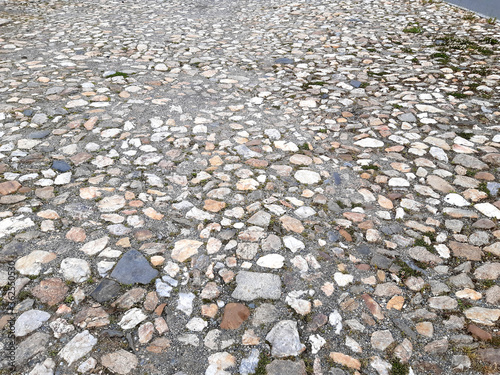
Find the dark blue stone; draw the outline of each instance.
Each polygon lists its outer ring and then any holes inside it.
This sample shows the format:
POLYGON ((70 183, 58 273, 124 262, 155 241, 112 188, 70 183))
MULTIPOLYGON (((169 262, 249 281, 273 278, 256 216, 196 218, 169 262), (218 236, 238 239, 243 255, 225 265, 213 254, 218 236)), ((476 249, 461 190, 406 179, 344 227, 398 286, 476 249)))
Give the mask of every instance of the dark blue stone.
POLYGON ((389 258, 379 254, 375 254, 372 258, 370 264, 380 269, 389 269, 392 264, 392 260, 389 258))
POLYGON ((362 83, 361 82, 356 80, 352 80, 350 83, 353 87, 358 88, 360 87, 362 83))
POLYGON ((277 64, 293 64, 296 62, 292 59, 288 58, 279 58, 275 60, 276 65, 277 64))
POLYGON ((138 283, 143 284, 148 284, 158 275, 158 271, 153 268, 145 257, 141 253, 136 250, 131 250, 124 254, 118 262, 110 276, 123 284, 134 284, 138 283))
POLYGON ((51 116, 61 115, 65 115, 69 112, 63 108, 59 107, 56 108, 54 108, 47 111, 47 114, 51 116))
POLYGON ((323 99, 328 99, 329 97, 329 95, 325 93, 320 96, 322 100, 323 99))
POLYGON ((50 133, 50 131, 48 130, 40 130, 42 131, 37 131, 33 132, 28 135, 28 138, 33 139, 41 139, 47 137, 50 133))
POLYGON ((402 228, 397 224, 391 224, 389 225, 384 225, 380 227, 381 232, 385 234, 386 235, 391 235, 396 234, 402 231, 402 228))
POLYGON ((332 242, 338 242, 340 240, 340 236, 338 232, 336 231, 329 231, 327 234, 328 240, 332 242))
POLYGON ((335 185, 340 185, 341 183, 341 178, 339 174, 340 173, 334 172, 333 173, 333 174, 335 185))
POLYGON ((121 288, 119 284, 112 280, 108 279, 103 279, 95 289, 90 295, 99 303, 105 302, 112 299, 120 294, 121 288))
POLYGON ((24 116, 28 116, 29 117, 33 115, 34 111, 31 109, 27 109, 22 112, 24 116))
POLYGON ((370 255, 372 252, 371 248, 368 246, 364 244, 362 244, 355 250, 362 255, 370 255))
POLYGON ((52 163, 52 169, 53 169, 59 172, 66 172, 70 170, 71 168, 71 166, 67 163, 63 161, 57 160, 52 163))

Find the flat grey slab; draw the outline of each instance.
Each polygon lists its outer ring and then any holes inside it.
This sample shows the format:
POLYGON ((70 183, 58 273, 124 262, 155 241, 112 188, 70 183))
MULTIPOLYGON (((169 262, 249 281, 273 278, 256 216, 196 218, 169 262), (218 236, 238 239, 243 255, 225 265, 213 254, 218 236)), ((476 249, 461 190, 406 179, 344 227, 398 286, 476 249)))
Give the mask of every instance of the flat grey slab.
POLYGON ((500 0, 445 0, 451 4, 457 5, 461 7, 465 8, 478 13, 487 17, 495 17, 500 19, 500 0))
POLYGON ((267 299, 279 299, 281 296, 281 281, 279 276, 273 274, 242 271, 236 277, 237 286, 232 295, 233 298, 246 301, 251 301, 258 298, 267 299))

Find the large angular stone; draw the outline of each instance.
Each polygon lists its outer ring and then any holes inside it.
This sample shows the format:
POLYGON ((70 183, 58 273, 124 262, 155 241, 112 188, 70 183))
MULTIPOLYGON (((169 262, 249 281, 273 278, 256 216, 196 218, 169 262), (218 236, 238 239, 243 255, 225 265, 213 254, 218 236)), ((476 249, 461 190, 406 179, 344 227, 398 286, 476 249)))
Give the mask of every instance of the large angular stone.
POLYGON ((258 181, 255 180, 251 178, 247 178, 249 179, 242 179, 237 182, 236 187, 239 190, 245 191, 248 190, 255 190, 257 189, 259 185, 258 181))
POLYGON ((445 339, 436 340, 428 344, 424 347, 424 351, 431 354, 443 354, 447 352, 449 345, 448 338, 443 338, 445 339))
POLYGON ((266 340, 271 343, 272 348, 271 353, 275 358, 282 358, 290 356, 297 356, 305 350, 305 346, 301 343, 297 327, 297 322, 290 320, 285 320, 277 323, 266 337, 266 340))
POLYGON ((132 308, 126 312, 119 323, 120 327, 125 330, 134 328, 136 326, 147 318, 147 316, 143 313, 141 309, 137 308, 132 308))
POLYGON ((452 161, 453 164, 458 164, 463 166, 467 168, 480 170, 487 169, 489 168, 487 164, 476 158, 470 155, 464 154, 457 154, 452 161))
POLYGON ((296 233, 302 233, 305 229, 300 220, 291 217, 287 215, 285 215, 279 219, 284 229, 295 232, 296 233))
POLYGON ((494 305, 500 305, 500 286, 496 285, 487 290, 486 295, 486 299, 487 303, 494 305))
POLYGON ((106 246, 109 240, 109 236, 106 236, 89 242, 82 246, 81 251, 90 256, 92 256, 105 249, 106 246))
POLYGON ((42 303, 46 303, 50 306, 55 305, 63 301, 69 289, 65 283, 61 279, 57 278, 52 278, 41 281, 39 285, 35 287, 32 291, 33 296, 39 299, 42 303))
POLYGON ((90 334, 88 330, 86 330, 74 336, 72 340, 57 354, 66 361, 70 365, 84 356, 91 351, 93 347, 97 344, 97 338, 90 334))
POLYGON ((17 181, 8 181, 0 183, 0 195, 6 195, 14 193, 21 188, 21 184, 17 181))
POLYGON ((115 373, 123 375, 130 373, 133 369, 137 367, 138 363, 137 357, 133 354, 120 348, 118 351, 104 355, 102 358, 102 365, 111 371, 115 373))
POLYGON ((267 273, 261 273, 242 271, 236 277, 237 288, 232 292, 232 297, 239 300, 250 301, 260 298, 265 299, 279 299, 281 296, 281 281, 278 275, 267 273))
POLYGON ((203 243, 199 241, 194 240, 190 240, 184 239, 186 240, 181 240, 176 242, 172 251, 171 255, 172 259, 173 259, 179 262, 183 262, 188 259, 192 256, 198 254, 198 249, 203 243))
POLYGON ((265 227, 267 227, 268 226, 271 219, 271 215, 268 213, 264 211, 258 211, 252 216, 248 219, 247 223, 254 225, 265 227))
POLYGON ((208 357, 208 361, 209 365, 205 373, 207 375, 224 375, 232 373, 224 370, 228 368, 235 366, 236 362, 236 358, 232 355, 226 352, 220 352, 212 354, 208 357))
POLYGON ((39 275, 42 269, 42 265, 51 261, 56 258, 56 254, 54 253, 41 250, 36 250, 27 255, 21 258, 16 261, 15 266, 16 270, 23 275, 39 275))
POLYGON ((472 321, 476 323, 485 325, 492 326, 497 322, 500 317, 500 309, 491 309, 479 307, 472 307, 464 312, 465 316, 472 321))
POLYGON ((254 374, 256 371, 259 361, 259 356, 260 352, 256 349, 252 349, 249 356, 242 359, 239 369, 239 374, 241 375, 245 375, 254 374))
POLYGON ((454 256, 466 258, 468 260, 480 261, 482 257, 482 253, 481 248, 471 245, 464 243, 454 241, 450 241, 448 245, 452 251, 454 256))
POLYGON ((477 279, 488 280, 495 280, 499 278, 500 274, 500 263, 496 262, 489 262, 482 265, 475 270, 474 275, 477 279))
POLYGON ((394 355, 401 360, 402 363, 407 363, 411 357, 413 350, 413 346, 410 340, 406 338, 405 338, 402 343, 397 346, 394 350, 394 355))
POLYGON ((32 370, 28 375, 53 375, 54 373, 55 362, 50 358, 47 358, 43 363, 39 363, 35 365, 35 366, 32 370))
POLYGON ((482 159, 484 162, 498 166, 500 165, 500 153, 491 153, 482 157, 482 159))
POLYGON ((497 242, 485 247, 484 248, 483 250, 487 252, 491 252, 493 254, 498 257, 500 257, 500 242, 497 242))
POLYGON ((26 229, 30 227, 35 226, 35 224, 31 218, 25 218, 24 215, 19 215, 15 217, 8 217, 0 221, 0 238, 4 237, 13 233, 26 229))
POLYGON ((277 320, 279 313, 276 307, 272 304, 267 303, 263 303, 255 309, 253 314, 252 325, 255 326, 259 326, 259 325, 271 323, 277 320))
POLYGON ((82 259, 74 258, 65 258, 61 263, 61 271, 63 275, 66 280, 75 282, 77 283, 85 281, 90 277, 91 273, 90 267, 86 261, 82 259))
POLYGON ((431 253, 425 248, 421 246, 416 246, 418 247, 413 247, 409 249, 408 250, 408 256, 416 260, 421 262, 430 263, 440 264, 444 261, 441 258, 431 253))
POLYGON ((356 145, 365 148, 374 148, 383 147, 385 143, 377 139, 371 138, 364 138, 353 143, 356 145))
POLYGON ((497 207, 490 203, 480 203, 473 206, 484 215, 493 218, 500 219, 500 211, 497 207))
POLYGON ((394 342, 393 336, 389 330, 379 330, 381 331, 376 331, 372 334, 371 338, 371 342, 372 346, 374 349, 383 351, 394 342))
POLYGON ((94 307, 92 306, 86 306, 75 315, 74 319, 74 323, 80 327, 83 328, 101 327, 110 324, 109 315, 101 306, 98 305, 94 307))
POLYGON ((434 175, 429 175, 427 178, 427 183, 434 189, 444 193, 449 193, 455 190, 454 187, 441 177, 434 175))
POLYGON ((114 196, 108 197, 103 198, 98 204, 99 210, 102 212, 113 212, 118 210, 124 207, 126 202, 125 198, 121 196, 115 195, 114 196))
POLYGON ((376 296, 383 297, 391 297, 397 294, 402 294, 402 290, 398 287, 396 283, 391 282, 387 282, 387 283, 378 284, 376 288, 374 293, 376 296))
POLYGON ((225 306, 223 318, 220 327, 223 329, 236 329, 240 327, 243 322, 247 320, 250 315, 250 310, 245 305, 237 303, 230 303, 225 306))
POLYGON ((446 296, 440 296, 436 297, 433 297, 429 298, 428 303, 430 307, 435 309, 442 310, 451 310, 455 309, 458 305, 457 301, 454 299, 450 297, 446 296))
POLYGON ((142 254, 136 250, 131 250, 124 254, 119 261, 110 276, 123 284, 134 284, 138 283, 143 284, 149 284, 153 278, 154 278, 158 275, 158 271, 153 268, 142 254))
POLYGON ((296 172, 294 176, 296 180, 304 184, 315 184, 321 181, 321 176, 316 172, 308 170, 300 170, 296 172))
POLYGON ((366 305, 372 314, 378 319, 382 320, 385 318, 383 314, 380 306, 370 295, 366 294, 365 293, 362 297, 366 305))
POLYGON ((26 362, 37 354, 42 352, 46 350, 50 337, 49 335, 41 332, 37 332, 27 338, 16 347, 15 352, 15 360, 16 366, 20 366, 26 362))
POLYGON ((132 308, 135 304, 139 303, 144 297, 146 293, 146 290, 142 288, 132 288, 117 299, 111 306, 121 309, 128 309, 132 308))
POLYGON ((477 353, 480 359, 485 362, 493 365, 500 366, 500 349, 489 348, 487 349, 479 349, 477 353))
POLYGON ((21 337, 26 335, 37 329, 42 326, 44 322, 50 318, 50 314, 46 312, 38 310, 29 310, 20 315, 17 319, 14 326, 15 337, 21 337))

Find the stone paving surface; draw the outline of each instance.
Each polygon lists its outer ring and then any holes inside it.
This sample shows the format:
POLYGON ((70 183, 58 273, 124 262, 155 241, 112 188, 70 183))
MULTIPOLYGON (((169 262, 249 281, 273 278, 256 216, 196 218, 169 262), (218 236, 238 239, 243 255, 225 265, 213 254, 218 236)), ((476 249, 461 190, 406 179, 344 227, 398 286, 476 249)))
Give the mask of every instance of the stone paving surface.
POLYGON ((329 1, 218 1, 8 0, 2 4, 0 19, 0 285, 2 289, 0 350, 8 350, 10 319, 15 332, 15 370, 2 355, 0 372, 36 375, 88 373, 205 375, 246 374, 498 374, 500 362, 500 113, 499 26, 438 1, 369 0, 329 1), (8 285, 9 265, 16 270, 16 285, 8 285))

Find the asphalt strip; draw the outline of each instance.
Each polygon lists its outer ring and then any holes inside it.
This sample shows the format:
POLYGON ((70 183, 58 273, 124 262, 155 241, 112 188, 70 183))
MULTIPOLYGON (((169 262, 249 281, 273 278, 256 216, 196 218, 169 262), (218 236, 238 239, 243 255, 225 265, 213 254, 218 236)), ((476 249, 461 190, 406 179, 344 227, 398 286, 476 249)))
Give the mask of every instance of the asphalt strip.
POLYGON ((488 17, 500 19, 500 0, 445 0, 449 3, 470 10, 486 17, 488 17))

